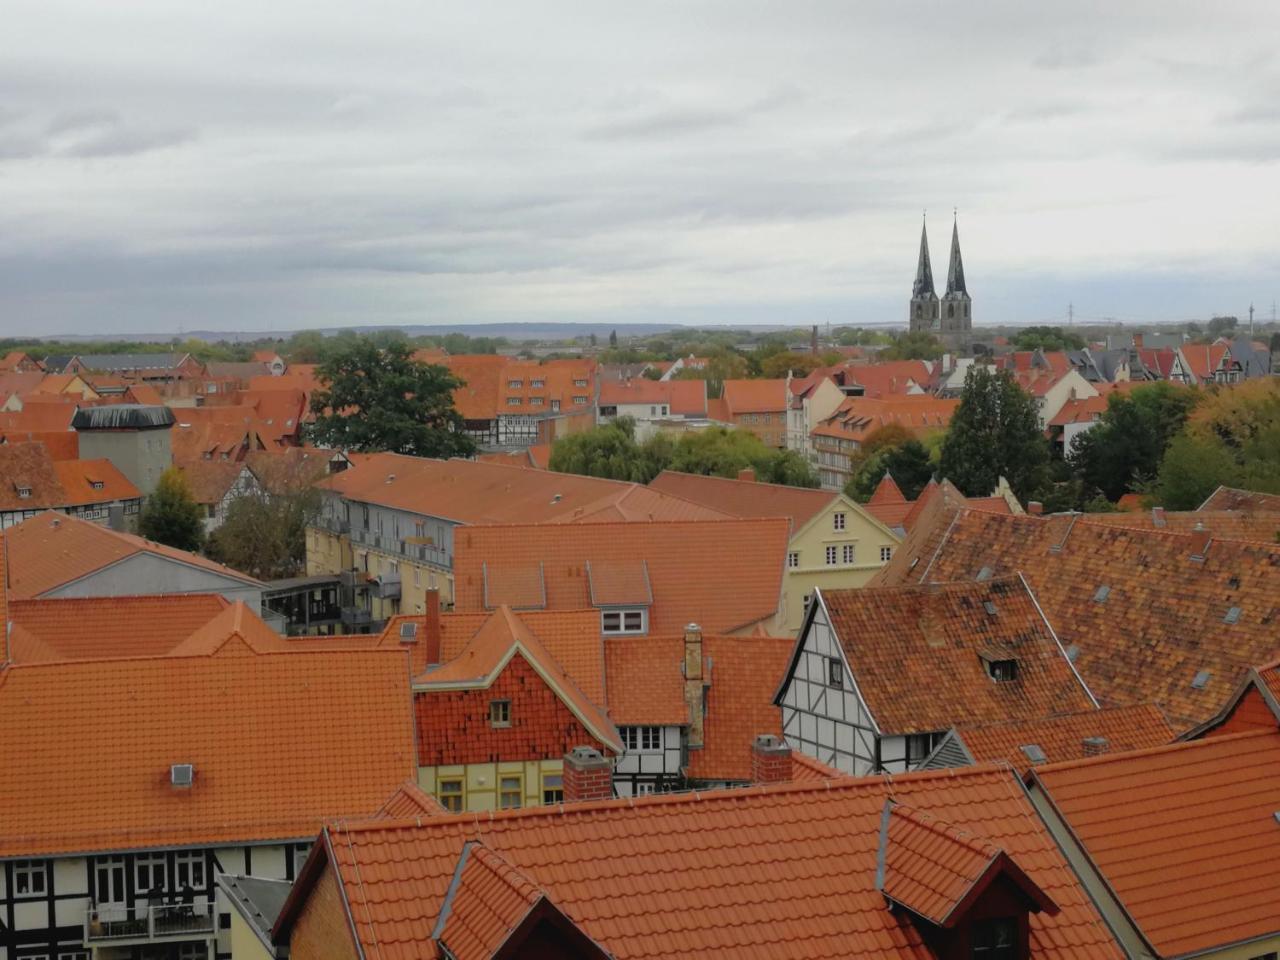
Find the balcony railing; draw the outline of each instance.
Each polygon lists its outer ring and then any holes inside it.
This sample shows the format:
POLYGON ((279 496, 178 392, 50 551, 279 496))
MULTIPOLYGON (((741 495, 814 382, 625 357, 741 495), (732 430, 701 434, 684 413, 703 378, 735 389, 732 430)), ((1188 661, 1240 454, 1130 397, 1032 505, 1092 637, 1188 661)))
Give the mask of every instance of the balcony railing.
POLYGON ((120 905, 103 905, 90 907, 85 916, 85 943, 129 942, 174 939, 197 939, 212 935, 216 931, 213 904, 208 900, 195 900, 187 903, 159 904, 135 907, 120 905))
POLYGON ((341 613, 341 619, 344 624, 356 626, 363 625, 369 625, 372 621, 372 612, 368 609, 357 607, 343 607, 341 613))

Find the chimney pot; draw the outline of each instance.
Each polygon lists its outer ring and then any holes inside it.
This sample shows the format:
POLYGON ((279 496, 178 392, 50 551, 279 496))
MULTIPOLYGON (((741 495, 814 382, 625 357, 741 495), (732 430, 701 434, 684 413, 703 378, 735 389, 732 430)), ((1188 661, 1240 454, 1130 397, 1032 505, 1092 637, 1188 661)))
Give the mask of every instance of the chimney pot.
POLYGON ((1032 515, 1037 516, 1043 515, 1044 511, 1043 503, 1038 501, 1030 501, 1027 506, 1027 512, 1032 515))
POLYGON ((573 748, 565 755, 563 762, 563 790, 565 803, 610 799, 613 795, 613 763, 593 747, 581 745, 573 748))
POLYGON ((1083 739, 1083 752, 1085 757, 1097 756, 1102 755, 1108 752, 1109 746, 1107 738, 1103 737, 1088 737, 1083 739))
POLYGON ((1153 508, 1152 512, 1153 524, 1156 527, 1165 527, 1166 525, 1165 508, 1158 506, 1153 508))
POLYGON ((781 738, 771 734, 756 735, 752 745, 752 782, 758 784, 789 782, 792 778, 792 750, 781 738))

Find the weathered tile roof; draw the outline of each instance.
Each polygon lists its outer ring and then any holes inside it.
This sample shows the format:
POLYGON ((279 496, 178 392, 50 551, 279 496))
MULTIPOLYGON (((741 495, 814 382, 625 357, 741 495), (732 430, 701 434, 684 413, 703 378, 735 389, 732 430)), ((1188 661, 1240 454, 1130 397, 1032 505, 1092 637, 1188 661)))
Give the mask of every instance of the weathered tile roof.
POLYGON ((1004 761, 1024 773, 1035 763, 1023 748, 1032 746, 1037 747, 1049 763, 1079 759, 1088 755, 1087 739, 1100 738, 1103 742, 1096 747, 1102 753, 1120 753, 1173 743, 1176 734, 1158 707, 1152 704, 1088 710, 1048 718, 978 725, 962 724, 955 730, 975 762, 1004 761))
POLYGON ((1280 933, 1280 917, 1276 910, 1276 892, 1280 887, 1280 832, 1275 815, 1280 806, 1280 730, 1198 740, 1139 752, 1040 767, 1032 773, 1145 937, 1162 957, 1183 956, 1280 933))
POLYGON ((862 441, 886 425, 897 425, 919 435, 945 429, 959 404, 958 399, 936 397, 928 395, 894 395, 886 398, 854 397, 847 398, 836 411, 812 430, 810 434, 819 441, 825 438, 844 439, 862 441))
POLYGON ((908 581, 946 582, 1022 572, 1076 666, 1103 706, 1157 702, 1177 729, 1183 729, 1210 719, 1254 664, 1268 662, 1280 654, 1280 544, 1211 539, 1212 531, 1183 533, 1162 529, 1136 529, 1095 522, 1089 516, 1013 517, 962 509, 936 541, 932 553, 922 549, 913 569, 903 556, 906 544, 888 567, 908 581))
POLYGON ((1280 494, 1272 494, 1234 488, 1219 486, 1198 509, 1204 511, 1217 511, 1222 510, 1264 512, 1280 512, 1280 494))
POLYGON ((882 477, 872 495, 867 502, 868 506, 874 505, 881 506, 904 504, 908 502, 901 490, 887 470, 882 477))
POLYGON ((941 731, 963 722, 993 722, 1011 719, 1041 719, 1057 714, 1088 709, 1095 706, 1021 578, 1015 575, 983 582, 943 583, 912 587, 819 591, 861 696, 882 734, 903 734, 941 731), (993 681, 983 660, 1016 660, 1016 680, 993 681))
POLYGON ((722 399, 725 407, 730 416, 738 416, 745 413, 785 413, 788 405, 788 391, 785 379, 733 379, 724 381, 722 399))
POLYGON ((1253 541, 1272 544, 1280 543, 1280 512, 1232 510, 1201 510, 1181 512, 1167 511, 1151 511, 1089 514, 1090 522, 1106 525, 1168 530, 1189 533, 1198 529, 1211 531, 1215 539, 1253 541))
POLYGON ((755 481, 689 474, 665 470, 650 482, 649 488, 708 506, 735 517, 789 517, 793 522, 793 529, 798 530, 819 513, 829 507, 839 494, 829 490, 803 488, 755 481))
POLYGON ((55 459, 44 443, 19 442, 0 445, 0 509, 15 510, 40 510, 109 503, 142 497, 140 491, 108 460, 55 459))
POLYGON ((889 910, 875 883, 880 822, 886 798, 906 803, 1001 847, 1060 908, 1060 914, 1031 916, 1031 954, 1039 960, 1097 960, 1121 956, 1106 927, 1009 771, 974 767, 965 771, 840 780, 463 815, 414 823, 333 824, 326 841, 344 889, 356 937, 369 955, 394 960, 420 956, 434 929, 465 842, 481 841, 546 893, 571 921, 619 959, 776 955, 781 948, 798 957, 871 956, 923 960, 934 958, 905 914, 889 910))
POLYGON ((100 660, 11 666, 0 672, 0 809, 5 810, 0 856, 36 856, 160 847, 306 838, 329 818, 367 815, 416 770, 406 661, 402 653, 345 651, 337 654, 305 653, 100 660), (195 780, 189 789, 170 785, 170 766, 193 763, 195 780))
POLYGON ((634 404, 667 405, 671 415, 705 417, 707 412, 706 380, 680 380, 654 381, 642 377, 623 382, 607 380, 601 383, 598 405, 607 406, 634 404))
POLYGON ((501 561, 507 567, 543 568, 548 610, 579 610, 591 607, 587 564, 645 561, 653 597, 649 625, 650 634, 677 633, 692 621, 711 633, 733 633, 775 616, 779 605, 789 523, 782 518, 633 523, 580 523, 569 538, 560 527, 548 524, 473 526, 455 531, 455 610, 474 613, 485 609, 483 564, 501 561))
POLYGON ((208 460, 201 458, 182 460, 175 458, 174 464, 182 473, 195 502, 203 505, 218 504, 225 497, 242 473, 247 468, 244 462, 233 460, 208 460))
POLYGON ((52 512, 44 512, 4 531, 10 559, 10 596, 17 598, 34 598, 126 558, 141 553, 196 567, 252 585, 259 582, 239 572, 195 554, 163 545, 129 534, 109 530, 91 522, 52 512))

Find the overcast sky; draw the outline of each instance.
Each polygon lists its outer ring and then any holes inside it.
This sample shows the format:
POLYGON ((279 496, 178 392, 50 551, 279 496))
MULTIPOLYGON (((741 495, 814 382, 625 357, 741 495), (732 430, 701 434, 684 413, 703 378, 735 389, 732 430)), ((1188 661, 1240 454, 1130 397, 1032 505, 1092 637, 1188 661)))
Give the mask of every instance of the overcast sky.
POLYGON ((1214 3, 833 2, 444 2, 7 0, 0 29, 0 335, 217 329, 273 331, 354 324, 574 320, 704 323, 852 323, 905 321, 923 210, 928 209, 936 280, 944 286, 953 206, 957 209, 976 322, 1034 322, 1076 316, 1152 321, 1246 312, 1251 298, 1267 318, 1280 288, 1280 7, 1276 0, 1214 3))

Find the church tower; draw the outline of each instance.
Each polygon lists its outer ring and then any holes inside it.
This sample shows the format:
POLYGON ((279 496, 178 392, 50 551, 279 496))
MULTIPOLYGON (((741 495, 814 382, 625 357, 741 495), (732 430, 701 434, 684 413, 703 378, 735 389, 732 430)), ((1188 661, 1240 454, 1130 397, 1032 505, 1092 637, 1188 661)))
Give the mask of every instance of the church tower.
POLYGON ((941 327, 943 332, 969 332, 972 327, 971 309, 972 305, 971 298, 966 288, 963 265, 958 237, 958 223, 954 222, 946 291, 941 304, 941 327))
POLYGON ((939 300, 935 292, 928 246, 926 224, 922 223, 922 231, 918 263, 909 310, 909 328, 911 332, 936 330, 939 318, 939 300))

